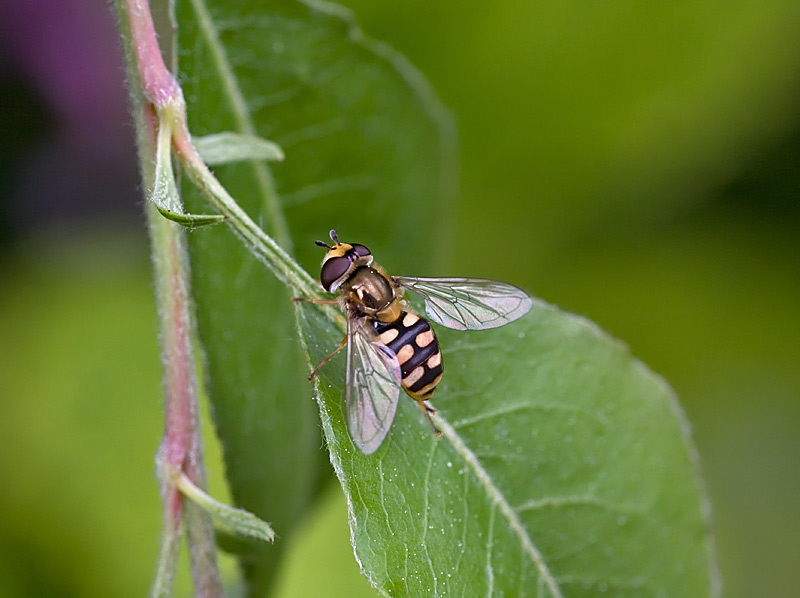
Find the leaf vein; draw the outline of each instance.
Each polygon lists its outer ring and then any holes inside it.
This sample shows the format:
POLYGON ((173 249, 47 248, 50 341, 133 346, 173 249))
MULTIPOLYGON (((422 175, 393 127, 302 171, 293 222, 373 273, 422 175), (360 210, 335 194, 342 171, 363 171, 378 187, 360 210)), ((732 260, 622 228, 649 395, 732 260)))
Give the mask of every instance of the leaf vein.
POLYGON ((428 520, 429 510, 430 480, 433 463, 433 458, 439 443, 435 441, 432 446, 427 466, 424 482, 424 495, 425 499, 423 521, 423 530, 421 543, 424 550, 431 571, 431 575, 434 584, 433 591, 433 595, 437 597, 437 579, 433 563, 427 548, 427 540, 428 520))
POLYGON ((392 528, 388 511, 386 507, 384 488, 384 483, 385 477, 383 471, 383 461, 382 459, 378 461, 379 472, 380 486, 379 488, 380 492, 380 498, 381 506, 383 510, 385 516, 387 528, 392 535, 394 535, 394 531, 392 528))
POLYGON ((515 403, 506 405, 490 411, 485 411, 474 416, 455 420, 452 425, 457 429, 478 423, 488 419, 526 410, 561 411, 580 414, 592 419, 605 423, 602 418, 570 405, 562 403, 540 403, 529 402, 525 403, 515 403))
POLYGON ((477 457, 466 445, 453 427, 441 417, 436 416, 436 422, 443 434, 450 442, 455 450, 470 468, 493 503, 499 508, 501 513, 514 534, 519 540, 523 550, 534 564, 544 584, 554 598, 563 598, 559 585, 544 560, 543 556, 532 540, 530 536, 514 510, 503 495, 477 457))
MULTIPOLYGON (((214 65, 220 78, 231 108, 236 125, 241 133, 257 136, 257 132, 250 116, 244 96, 237 82, 236 77, 214 21, 204 0, 191 0, 201 34, 205 40, 214 65)), ((263 163, 254 160, 251 164, 260 188, 264 206, 269 216, 271 231, 280 245, 287 251, 291 251, 292 245, 287 222, 284 216, 270 172, 263 163)))
POLYGON ((559 508, 579 506, 593 507, 606 510, 617 513, 634 514, 640 514, 642 510, 634 507, 622 505, 616 505, 592 495, 579 495, 577 496, 549 497, 529 500, 515 507, 514 510, 519 513, 527 511, 532 511, 549 508, 559 508))
POLYGON ((282 200, 285 207, 293 207, 313 200, 322 197, 337 193, 341 193, 367 190, 375 187, 378 181, 374 177, 364 174, 329 180, 314 184, 310 184, 290 193, 284 193, 282 200))
POLYGON ((486 563, 487 585, 487 597, 490 598, 493 596, 494 588, 494 572, 492 564, 492 556, 494 537, 494 525, 496 513, 496 504, 493 503, 490 513, 489 520, 486 547, 486 563))
POLYGON ((331 135, 345 131, 347 127, 345 120, 341 118, 336 118, 327 122, 309 125, 305 127, 285 134, 279 137, 280 141, 279 145, 284 149, 305 141, 318 140, 331 135))

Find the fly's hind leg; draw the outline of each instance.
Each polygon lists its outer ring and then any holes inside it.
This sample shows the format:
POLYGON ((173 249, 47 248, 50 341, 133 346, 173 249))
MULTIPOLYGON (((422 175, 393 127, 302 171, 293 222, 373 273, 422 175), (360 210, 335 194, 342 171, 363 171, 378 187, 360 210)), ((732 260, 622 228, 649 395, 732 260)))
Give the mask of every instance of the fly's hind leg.
POLYGON ((432 415, 434 415, 438 412, 426 402, 426 399, 414 398, 420 407, 426 419, 427 420, 436 436, 441 436, 442 432, 438 429, 432 419, 432 415))

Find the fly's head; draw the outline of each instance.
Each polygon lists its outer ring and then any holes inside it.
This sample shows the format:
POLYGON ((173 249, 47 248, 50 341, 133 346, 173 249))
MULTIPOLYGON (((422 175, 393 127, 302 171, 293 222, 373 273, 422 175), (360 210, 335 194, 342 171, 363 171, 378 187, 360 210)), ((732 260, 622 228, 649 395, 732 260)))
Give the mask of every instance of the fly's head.
POLYGON ((356 244, 340 243, 335 230, 330 230, 330 237, 334 244, 332 245, 317 240, 315 244, 328 250, 322 261, 320 280, 322 285, 327 292, 335 293, 343 282, 360 266, 369 266, 373 260, 370 250, 364 245, 356 244))

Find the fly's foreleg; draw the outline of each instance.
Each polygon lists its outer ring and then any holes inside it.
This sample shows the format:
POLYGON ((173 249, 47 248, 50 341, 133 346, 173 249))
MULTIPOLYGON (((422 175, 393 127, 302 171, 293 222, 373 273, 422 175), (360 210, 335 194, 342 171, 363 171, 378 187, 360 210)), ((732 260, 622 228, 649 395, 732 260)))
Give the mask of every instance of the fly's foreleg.
POLYGON ((322 299, 303 297, 292 297, 291 300, 294 303, 306 302, 318 305, 338 305, 339 301, 336 299, 322 299))
MULTIPOLYGON (((313 380, 323 366, 341 350, 342 350, 347 343, 347 336, 345 336, 334 351, 333 351, 320 362, 308 377, 309 382, 313 380)), ((292 297, 291 299, 293 303, 307 302, 318 305, 339 305, 340 302, 336 299, 322 299, 303 297, 292 297)))

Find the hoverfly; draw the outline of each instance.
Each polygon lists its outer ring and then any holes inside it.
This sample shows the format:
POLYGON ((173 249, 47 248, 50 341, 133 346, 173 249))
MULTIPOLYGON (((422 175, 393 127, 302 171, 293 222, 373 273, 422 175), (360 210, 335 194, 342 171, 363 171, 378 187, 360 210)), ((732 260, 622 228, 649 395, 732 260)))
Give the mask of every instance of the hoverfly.
POLYGON ((435 390, 443 374, 442 358, 436 335, 427 320, 413 313, 402 298, 406 288, 425 299, 425 312, 432 321, 455 330, 478 330, 498 327, 522 317, 530 310, 533 301, 523 290, 509 284, 485 279, 457 278, 423 278, 390 276, 374 262, 370 250, 362 244, 340 243, 335 230, 330 230, 333 247, 319 240, 315 244, 328 250, 322 261, 320 280, 324 290, 339 295, 335 300, 293 298, 318 304, 338 304, 346 314, 348 332, 337 348, 324 358, 309 376, 311 381, 324 364, 347 345, 345 400, 348 429, 355 445, 366 455, 375 452, 386 436, 394 417, 401 388, 416 401, 435 432, 440 434, 430 416, 436 411, 426 403, 435 390))

